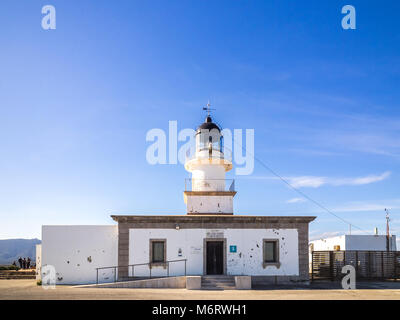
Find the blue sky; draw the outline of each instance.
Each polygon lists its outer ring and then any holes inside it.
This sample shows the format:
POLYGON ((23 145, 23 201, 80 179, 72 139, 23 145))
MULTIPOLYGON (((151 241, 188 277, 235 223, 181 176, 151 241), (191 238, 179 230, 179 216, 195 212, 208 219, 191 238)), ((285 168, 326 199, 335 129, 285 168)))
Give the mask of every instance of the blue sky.
MULTIPOLYGON (((386 207, 391 209, 393 233, 400 232, 400 89, 400 3, 396 1, 50 1, 2 1, 0 5, 0 205, 0 238, 39 237, 41 224, 111 224, 110 214, 185 214, 185 206, 183 201, 184 179, 190 176, 181 165, 149 165, 146 161, 146 132, 153 128, 168 129, 168 120, 178 120, 178 129, 197 127, 204 118, 203 106, 210 100, 215 108, 214 119, 225 128, 255 129, 255 155, 308 195, 353 224, 372 232, 375 226, 384 233, 386 207), (56 7, 57 29, 46 31, 41 28, 41 7, 50 3, 56 7), (341 7, 350 3, 356 8, 357 30, 342 30, 341 7)), ((236 179, 235 213, 249 215, 314 215, 318 217, 310 226, 310 237, 348 232, 348 226, 302 198, 257 163, 251 176, 227 176, 236 179)))

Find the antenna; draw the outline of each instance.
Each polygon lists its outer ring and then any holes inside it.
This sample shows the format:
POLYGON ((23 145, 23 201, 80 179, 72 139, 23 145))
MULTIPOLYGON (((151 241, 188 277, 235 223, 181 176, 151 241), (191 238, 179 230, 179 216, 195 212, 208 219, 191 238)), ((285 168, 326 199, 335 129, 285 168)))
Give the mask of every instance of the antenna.
POLYGON ((389 211, 387 208, 385 208, 386 216, 386 246, 387 251, 390 251, 389 244, 390 239, 390 235, 389 222, 390 222, 389 211))
POLYGON ((217 110, 215 109, 210 108, 211 105, 209 99, 208 102, 206 106, 207 107, 203 107, 203 110, 207 111, 208 115, 209 116, 210 116, 210 112, 213 111, 217 110))

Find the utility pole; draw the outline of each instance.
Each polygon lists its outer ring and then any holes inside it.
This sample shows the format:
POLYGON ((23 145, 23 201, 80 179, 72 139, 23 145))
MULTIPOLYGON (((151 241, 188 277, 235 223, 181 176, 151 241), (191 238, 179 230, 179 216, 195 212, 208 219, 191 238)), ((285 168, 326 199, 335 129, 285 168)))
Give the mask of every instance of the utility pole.
POLYGON ((390 222, 389 214, 389 210, 385 208, 386 216, 386 248, 388 252, 390 250, 389 246, 390 248, 389 242, 390 244, 390 237, 389 220, 390 222))

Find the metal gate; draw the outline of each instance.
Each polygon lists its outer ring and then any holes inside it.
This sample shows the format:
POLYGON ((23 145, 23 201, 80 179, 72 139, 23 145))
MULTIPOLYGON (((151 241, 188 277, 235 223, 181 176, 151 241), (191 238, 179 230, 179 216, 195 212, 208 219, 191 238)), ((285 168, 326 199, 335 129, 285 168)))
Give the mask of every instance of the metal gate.
POLYGON ((351 265, 355 268, 357 279, 400 279, 400 251, 351 251, 312 251, 311 272, 311 279, 314 280, 322 279, 335 280, 340 280, 345 275, 341 273, 341 271, 344 265, 351 265))

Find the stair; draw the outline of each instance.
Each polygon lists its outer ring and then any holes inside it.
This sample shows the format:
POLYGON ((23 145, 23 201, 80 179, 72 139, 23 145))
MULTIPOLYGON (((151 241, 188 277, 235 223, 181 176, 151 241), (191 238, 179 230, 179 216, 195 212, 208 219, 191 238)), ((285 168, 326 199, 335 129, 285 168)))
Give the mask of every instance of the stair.
POLYGON ((201 285, 202 289, 207 290, 233 290, 236 288, 235 285, 235 280, 233 276, 217 275, 211 275, 207 276, 202 276, 201 283, 201 285))
POLYGON ((0 280, 21 279, 36 279, 36 271, 34 270, 25 270, 21 271, 9 270, 0 270, 0 280))

